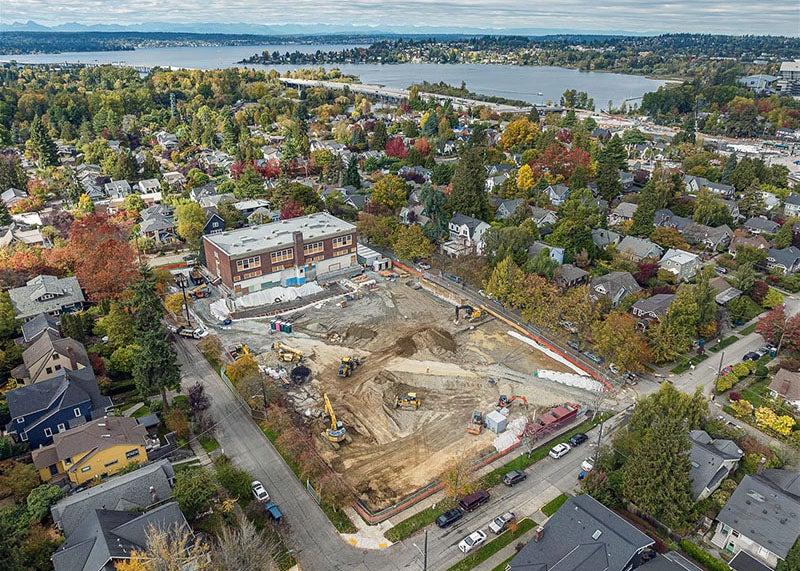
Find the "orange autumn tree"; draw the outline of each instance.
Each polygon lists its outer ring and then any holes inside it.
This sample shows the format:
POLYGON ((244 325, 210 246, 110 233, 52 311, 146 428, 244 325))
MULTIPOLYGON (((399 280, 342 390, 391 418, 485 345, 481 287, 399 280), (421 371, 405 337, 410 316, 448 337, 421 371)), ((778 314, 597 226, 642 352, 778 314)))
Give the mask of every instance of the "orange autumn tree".
POLYGON ((113 221, 106 215, 96 213, 75 221, 71 227, 69 244, 65 247, 73 261, 76 275, 89 300, 95 302, 118 299, 127 287, 135 280, 136 272, 134 252, 128 242, 129 229, 113 221))

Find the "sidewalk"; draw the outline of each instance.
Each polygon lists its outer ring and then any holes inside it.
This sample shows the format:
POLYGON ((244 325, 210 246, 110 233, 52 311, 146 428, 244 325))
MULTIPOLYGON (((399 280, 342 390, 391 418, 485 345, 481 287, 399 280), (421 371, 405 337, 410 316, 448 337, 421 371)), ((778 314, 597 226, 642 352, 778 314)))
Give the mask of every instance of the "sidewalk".
MULTIPOLYGON (((527 544, 534 536, 536 532, 536 526, 503 548, 488 559, 474 568, 477 571, 491 571, 499 565, 516 554, 516 545, 520 543, 527 544)), ((543 525, 549 518, 540 511, 538 511, 530 517, 537 523, 537 527, 543 525)))

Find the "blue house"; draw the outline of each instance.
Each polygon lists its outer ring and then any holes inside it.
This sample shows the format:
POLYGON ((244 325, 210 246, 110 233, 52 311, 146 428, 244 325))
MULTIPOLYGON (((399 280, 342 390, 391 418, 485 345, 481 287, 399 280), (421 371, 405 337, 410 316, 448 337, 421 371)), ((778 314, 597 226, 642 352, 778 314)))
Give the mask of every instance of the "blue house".
POLYGON ((32 449, 51 444, 53 435, 105 414, 112 408, 111 398, 101 395, 93 371, 89 368, 72 371, 63 370, 55 377, 9 391, 6 396, 11 419, 5 430, 20 442, 28 442, 32 449))

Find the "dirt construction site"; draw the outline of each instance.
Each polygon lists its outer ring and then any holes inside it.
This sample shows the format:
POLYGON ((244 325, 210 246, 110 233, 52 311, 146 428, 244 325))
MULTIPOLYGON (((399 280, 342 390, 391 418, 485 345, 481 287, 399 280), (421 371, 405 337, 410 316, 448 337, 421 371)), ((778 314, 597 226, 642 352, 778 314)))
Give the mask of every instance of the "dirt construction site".
POLYGON ((500 395, 523 395, 529 404, 525 406, 521 397, 510 405, 509 421, 524 416, 530 418, 562 402, 589 403, 591 393, 532 376, 537 369, 567 372, 569 368, 508 334, 510 326, 486 314, 472 322, 463 317, 455 324, 455 307, 424 290, 412 287, 406 280, 380 281, 370 292, 343 305, 330 301, 288 317, 294 326, 291 334, 278 333, 270 335, 265 321, 239 321, 221 333, 225 343, 247 343, 263 368, 280 366, 272 344, 277 340, 303 353, 302 364, 312 370, 309 382, 283 385, 290 402, 317 436, 327 427, 322 395, 327 393, 338 420, 343 421, 351 440, 336 450, 321 437, 314 439, 322 456, 372 509, 385 507, 433 480, 455 462, 493 451, 493 440, 497 435, 486 429, 478 436, 466 432, 473 411, 488 412, 496 408, 500 395), (342 357, 357 357, 362 363, 345 379, 337 374, 342 357), (420 408, 395 408, 395 398, 415 392, 420 408))

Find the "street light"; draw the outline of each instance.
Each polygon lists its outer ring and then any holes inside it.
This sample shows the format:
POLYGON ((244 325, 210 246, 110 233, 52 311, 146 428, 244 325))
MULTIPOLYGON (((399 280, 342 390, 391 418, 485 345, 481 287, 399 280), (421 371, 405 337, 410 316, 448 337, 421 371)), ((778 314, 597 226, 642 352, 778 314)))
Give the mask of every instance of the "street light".
POLYGON ((417 543, 411 543, 423 557, 423 571, 427 571, 427 562, 428 540, 428 532, 426 528, 424 538, 424 550, 415 544, 417 543))

